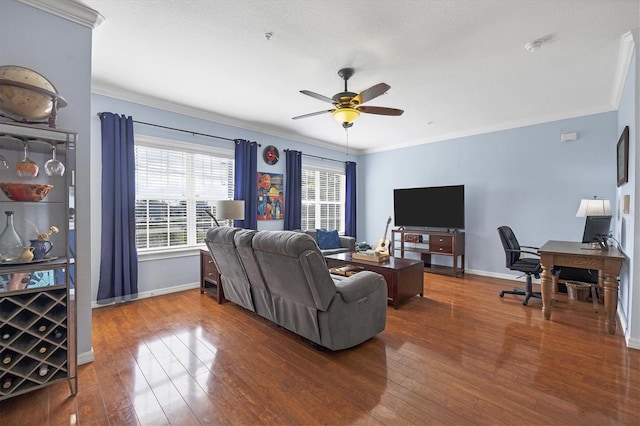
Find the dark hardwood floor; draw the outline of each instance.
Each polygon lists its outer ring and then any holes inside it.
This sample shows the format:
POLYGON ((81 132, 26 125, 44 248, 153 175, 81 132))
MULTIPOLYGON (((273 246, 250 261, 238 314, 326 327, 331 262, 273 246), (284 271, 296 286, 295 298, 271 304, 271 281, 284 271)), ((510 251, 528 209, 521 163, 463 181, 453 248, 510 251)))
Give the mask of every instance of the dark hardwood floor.
POLYGON ((638 425, 640 421, 640 351, 627 349, 621 334, 609 335, 605 332, 603 306, 598 314, 588 302, 569 302, 559 295, 551 321, 543 321, 539 299, 523 307, 518 296, 497 297, 500 290, 512 287, 514 282, 469 275, 461 279, 425 274, 425 298, 415 297, 397 310, 389 307, 386 331, 358 347, 338 352, 319 351, 300 338, 229 302, 221 305, 197 289, 93 310, 93 345, 96 361, 79 367, 79 393, 71 398, 66 382, 0 402, 0 425, 56 425, 61 424, 98 425, 165 425, 232 424, 241 425, 445 424, 638 425))

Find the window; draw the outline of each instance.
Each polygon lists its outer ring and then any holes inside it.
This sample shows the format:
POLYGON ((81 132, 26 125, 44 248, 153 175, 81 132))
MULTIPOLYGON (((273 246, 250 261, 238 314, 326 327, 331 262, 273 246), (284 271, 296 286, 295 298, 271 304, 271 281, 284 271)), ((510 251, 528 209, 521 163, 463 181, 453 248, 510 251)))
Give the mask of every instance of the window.
POLYGON ((301 226, 303 230, 322 228, 331 230, 336 229, 341 234, 345 233, 345 193, 346 181, 345 172, 340 170, 303 166, 302 173, 302 217, 301 226))
POLYGON ((138 137, 135 149, 136 179, 136 247, 142 251, 153 249, 158 250, 192 247, 203 243, 206 232, 213 224, 213 220, 204 211, 209 208, 215 215, 214 200, 233 199, 234 163, 232 151, 217 151, 196 145, 165 142, 138 137))

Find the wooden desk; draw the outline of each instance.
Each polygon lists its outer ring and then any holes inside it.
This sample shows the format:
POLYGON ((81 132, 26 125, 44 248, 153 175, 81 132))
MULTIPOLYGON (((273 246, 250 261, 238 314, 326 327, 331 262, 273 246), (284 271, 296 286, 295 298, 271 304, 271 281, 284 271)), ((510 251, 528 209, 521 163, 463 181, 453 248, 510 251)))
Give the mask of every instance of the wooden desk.
POLYGON ((559 241, 547 241, 538 251, 541 256, 542 273, 541 278, 543 313, 544 319, 551 319, 552 279, 551 269, 555 266, 564 266, 598 270, 599 283, 604 287, 605 321, 607 331, 611 334, 615 333, 618 296, 618 276, 623 262, 626 258, 618 249, 611 247, 606 251, 585 249, 591 245, 577 242, 559 241))

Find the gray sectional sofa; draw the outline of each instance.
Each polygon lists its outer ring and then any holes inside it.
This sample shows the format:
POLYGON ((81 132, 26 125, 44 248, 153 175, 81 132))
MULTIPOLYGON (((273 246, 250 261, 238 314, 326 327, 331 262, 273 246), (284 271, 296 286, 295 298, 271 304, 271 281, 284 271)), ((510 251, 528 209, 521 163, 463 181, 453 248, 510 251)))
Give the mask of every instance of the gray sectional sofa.
POLYGON ((292 231, 258 231, 227 227, 216 227, 209 230, 205 240, 214 261, 220 273, 225 298, 321 346, 334 350, 350 348, 369 339, 385 329, 387 302, 387 287, 384 278, 380 274, 364 271, 346 278, 330 274, 323 257, 314 239, 309 234, 292 231))

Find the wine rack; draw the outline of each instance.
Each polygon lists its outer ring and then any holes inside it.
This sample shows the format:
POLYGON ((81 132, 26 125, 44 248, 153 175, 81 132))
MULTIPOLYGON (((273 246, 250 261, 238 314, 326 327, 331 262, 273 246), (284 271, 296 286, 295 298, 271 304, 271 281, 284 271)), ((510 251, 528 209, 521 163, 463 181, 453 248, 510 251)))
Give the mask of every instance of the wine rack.
MULTIPOLYGON (((75 147, 77 135, 72 132, 17 123, 0 121, 0 154, 10 161, 22 149, 23 141, 28 141, 30 150, 35 160, 41 164, 49 157, 54 146, 66 169, 66 176, 47 177, 42 171, 33 183, 46 183, 55 185, 45 199, 37 202, 24 202, 12 201, 0 194, 0 212, 7 210, 15 211, 16 222, 23 218, 47 224, 40 226, 56 225, 59 229, 50 258, 45 261, 10 264, 0 264, 0 400, 12 397, 62 381, 68 381, 71 394, 77 393, 77 373, 75 275, 73 216, 69 208, 74 207, 75 147), (21 283, 17 289, 14 283, 21 283)), ((19 179, 14 175, 7 175, 13 170, 5 170, 1 176, 3 182, 19 179)), ((23 236, 32 229, 18 229, 23 236)))
POLYGON ((0 323, 2 327, 2 363, 0 367, 0 397, 12 394, 45 384, 53 379, 67 376, 67 322, 66 317, 67 299, 66 288, 41 292, 43 291, 0 297, 0 323))

